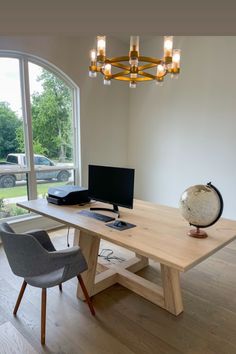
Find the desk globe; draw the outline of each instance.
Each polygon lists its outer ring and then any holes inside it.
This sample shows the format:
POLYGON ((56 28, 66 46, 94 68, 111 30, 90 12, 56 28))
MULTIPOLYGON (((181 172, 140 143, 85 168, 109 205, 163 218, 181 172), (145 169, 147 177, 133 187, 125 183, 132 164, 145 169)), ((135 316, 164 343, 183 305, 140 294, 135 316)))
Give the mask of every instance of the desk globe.
POLYGON ((203 238, 207 237, 207 233, 199 228, 204 228, 208 227, 212 225, 219 219, 222 214, 223 208, 223 200, 221 195, 217 188, 209 182, 207 185, 196 185, 192 186, 185 190, 181 196, 180 201, 180 210, 183 217, 188 221, 191 226, 195 226, 197 229, 191 229, 187 235, 198 238, 203 238))

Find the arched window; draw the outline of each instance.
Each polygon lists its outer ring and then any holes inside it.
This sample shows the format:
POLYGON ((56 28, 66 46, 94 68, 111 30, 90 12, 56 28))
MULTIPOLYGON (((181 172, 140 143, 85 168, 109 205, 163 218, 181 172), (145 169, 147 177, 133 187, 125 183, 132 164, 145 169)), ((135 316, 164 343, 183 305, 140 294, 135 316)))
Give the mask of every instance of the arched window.
POLYGON ((41 59, 28 55, 16 52, 6 52, 0 51, 0 219, 26 214, 26 211, 17 207, 16 202, 28 199, 45 198, 49 187, 62 184, 80 184, 80 178, 79 108, 79 89, 66 75, 53 65, 41 59))

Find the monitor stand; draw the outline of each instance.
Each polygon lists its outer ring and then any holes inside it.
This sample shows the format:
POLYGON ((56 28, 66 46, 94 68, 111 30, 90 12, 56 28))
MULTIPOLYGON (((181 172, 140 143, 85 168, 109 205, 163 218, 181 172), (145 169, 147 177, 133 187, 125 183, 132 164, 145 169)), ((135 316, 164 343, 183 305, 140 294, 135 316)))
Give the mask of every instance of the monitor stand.
POLYGON ((113 209, 108 208, 96 207, 90 207, 90 210, 105 211, 113 212, 117 214, 118 214, 118 218, 120 217, 120 213, 118 207, 118 206, 113 204, 113 209))

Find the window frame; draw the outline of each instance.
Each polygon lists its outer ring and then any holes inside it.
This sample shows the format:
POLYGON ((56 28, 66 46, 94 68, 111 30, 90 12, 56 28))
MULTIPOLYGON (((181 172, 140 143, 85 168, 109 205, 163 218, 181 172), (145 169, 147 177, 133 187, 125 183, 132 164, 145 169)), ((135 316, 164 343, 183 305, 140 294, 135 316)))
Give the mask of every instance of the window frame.
MULTIPOLYGON (((79 87, 73 82, 69 76, 68 76, 53 64, 43 59, 33 55, 21 52, 8 50, 0 50, 0 58, 14 58, 19 60, 19 70, 20 88, 22 104, 22 113, 25 141, 25 154, 27 158, 28 164, 23 170, 22 172, 27 173, 27 188, 28 200, 32 200, 37 198, 37 184, 36 175, 37 169, 34 164, 33 139, 31 107, 29 77, 29 63, 38 65, 52 73, 64 81, 67 86, 72 90, 72 119, 73 141, 73 167, 67 169, 73 170, 74 176, 74 184, 81 185, 81 153, 80 120, 80 96, 79 87)), ((66 166, 55 166, 55 169, 60 170, 64 170, 66 166)), ((22 218, 22 216, 16 216, 6 219, 11 220, 22 218)), ((19 173, 19 170, 17 170, 12 173, 19 173)))

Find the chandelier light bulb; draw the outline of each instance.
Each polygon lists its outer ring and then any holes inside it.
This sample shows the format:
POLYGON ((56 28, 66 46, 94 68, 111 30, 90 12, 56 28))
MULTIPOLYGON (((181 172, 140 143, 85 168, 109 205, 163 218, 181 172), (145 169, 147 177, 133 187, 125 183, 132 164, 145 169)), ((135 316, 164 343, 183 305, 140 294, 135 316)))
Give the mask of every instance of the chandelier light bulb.
POLYGON ((111 64, 107 63, 109 64, 105 64, 104 69, 104 75, 107 76, 111 75, 111 64))
POLYGON ((129 62, 131 67, 138 67, 139 61, 138 63, 138 58, 133 58, 135 59, 131 58, 130 57, 129 62))
POLYGON ((179 49, 176 49, 174 50, 173 51, 172 66, 172 70, 171 71, 174 76, 177 76, 175 75, 179 74, 180 70, 180 51, 179 49))
POLYGON ((89 77, 92 78, 96 78, 97 76, 97 72, 95 71, 91 71, 90 69, 89 73, 89 77))
POLYGON ((131 66, 131 67, 136 66, 138 66, 139 47, 139 36, 131 36, 130 39, 130 47, 129 58, 129 62, 131 66))
POLYGON ((138 75, 136 74, 138 73, 131 73, 130 76, 131 79, 136 79, 138 75))
POLYGON ((172 51, 173 45, 172 39, 169 38, 171 37, 166 37, 168 38, 165 40, 165 49, 170 51, 171 49, 172 51))
POLYGON ((179 49, 175 49, 174 51, 173 49, 173 53, 171 72, 171 77, 174 78, 178 78, 178 75, 180 71, 180 51, 179 49))
POLYGON ((157 65, 157 75, 158 77, 162 77, 164 75, 165 71, 165 69, 163 65, 162 64, 158 64, 160 65, 157 65))
POLYGON ((130 81, 129 86, 131 88, 136 88, 137 85, 135 81, 130 81))
POLYGON ((174 49, 173 52, 172 62, 178 65, 180 64, 180 49, 174 49))
POLYGON ((106 42, 106 37, 104 36, 98 36, 97 39, 97 50, 99 54, 105 54, 106 42))
POLYGON ((97 58, 99 62, 103 62, 105 61, 106 49, 106 37, 104 36, 97 36, 97 58))
POLYGON ((103 82, 105 84, 103 85, 110 86, 111 85, 111 81, 112 80, 108 79, 105 78, 103 82))
POLYGON ((167 57, 172 57, 173 43, 173 36, 165 36, 164 39, 164 55, 165 59, 167 57))
POLYGON ((96 62, 96 60, 97 54, 95 49, 92 49, 90 52, 90 56, 91 62, 96 62))
POLYGON ((179 74, 177 73, 172 73, 171 75, 171 79, 178 79, 179 78, 179 74))
POLYGON ((138 52, 139 55, 139 36, 131 36, 130 39, 130 52, 134 51, 138 52))
POLYGON ((164 49, 169 50, 167 51, 171 51, 173 48, 173 36, 165 36, 164 41, 164 49))
POLYGON ((162 80, 156 80, 156 85, 162 87, 164 84, 163 78, 162 80))

